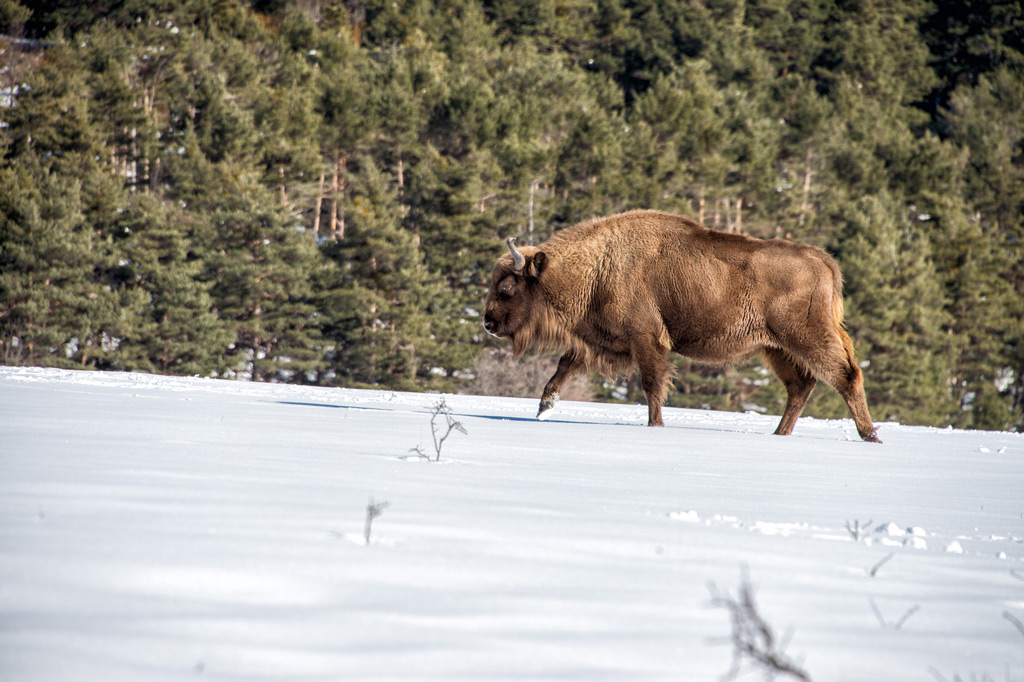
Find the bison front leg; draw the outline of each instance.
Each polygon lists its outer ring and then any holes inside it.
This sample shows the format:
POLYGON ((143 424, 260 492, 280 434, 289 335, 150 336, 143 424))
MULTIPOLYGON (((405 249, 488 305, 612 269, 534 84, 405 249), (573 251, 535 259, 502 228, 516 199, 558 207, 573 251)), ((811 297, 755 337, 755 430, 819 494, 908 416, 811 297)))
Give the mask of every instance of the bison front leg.
POLYGON ((648 426, 663 426, 662 411, 662 405, 666 397, 669 378, 672 372, 672 367, 667 358, 668 348, 659 340, 652 338, 642 338, 633 344, 633 354, 641 376, 641 386, 648 404, 649 419, 648 426))
POLYGON ((550 411, 559 400, 559 392, 565 380, 575 374, 582 369, 584 363, 570 350, 561 356, 555 372, 545 386, 541 399, 537 419, 543 419, 550 415, 550 411))

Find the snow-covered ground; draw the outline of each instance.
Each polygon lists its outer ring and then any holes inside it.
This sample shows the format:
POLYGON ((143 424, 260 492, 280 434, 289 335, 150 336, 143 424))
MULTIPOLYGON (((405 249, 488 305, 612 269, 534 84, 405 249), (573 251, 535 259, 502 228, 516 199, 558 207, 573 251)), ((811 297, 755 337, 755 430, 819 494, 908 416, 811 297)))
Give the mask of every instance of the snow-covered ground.
POLYGON ((445 396, 467 433, 452 432, 437 463, 409 451, 416 446, 432 454, 431 411, 440 396, 22 368, 0 368, 0 679, 18 681, 282 680, 718 680, 734 666, 729 612, 712 606, 712 595, 737 597, 747 575, 760 613, 788 643, 784 652, 815 681, 1024 680, 1024 490, 1024 437, 1018 434, 945 430, 882 424, 882 446, 859 442, 851 421, 800 420, 791 438, 774 437, 775 416, 666 409, 664 429, 646 429, 646 407, 564 402, 549 421, 535 421, 536 400, 445 396), (383 506, 365 543, 366 510, 370 499, 383 506))

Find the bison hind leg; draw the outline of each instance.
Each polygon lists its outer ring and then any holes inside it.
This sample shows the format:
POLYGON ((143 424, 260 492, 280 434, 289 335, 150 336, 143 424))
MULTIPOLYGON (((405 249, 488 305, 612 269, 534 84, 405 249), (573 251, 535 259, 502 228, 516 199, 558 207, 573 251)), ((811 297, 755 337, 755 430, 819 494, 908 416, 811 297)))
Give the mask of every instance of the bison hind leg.
POLYGON ((855 422, 858 433, 865 442, 881 443, 874 426, 867 405, 863 382, 863 375, 853 358, 852 349, 852 344, 847 337, 844 344, 848 351, 847 365, 840 370, 825 378, 840 394, 846 403, 855 422))
MULTIPOLYGON (((822 381, 833 387, 845 401, 851 413, 860 437, 867 442, 880 442, 868 411, 861 370, 855 360, 852 342, 843 329, 836 329, 834 334, 819 348, 803 353, 780 351, 797 368, 822 381)), ((802 401, 798 389, 795 396, 788 383, 789 399, 778 433, 782 433, 788 416, 794 423, 799 413, 791 415, 791 406, 795 411, 797 402, 801 411, 809 395, 813 382, 802 401)), ((786 384, 785 379, 772 359, 771 353, 775 352, 777 358, 779 351, 765 351, 776 372, 786 384)))
POLYGON ((790 435, 816 384, 816 379, 807 369, 797 364, 789 354, 784 351, 768 348, 763 352, 770 367, 786 388, 787 394, 787 403, 781 420, 775 432, 776 435, 790 435))

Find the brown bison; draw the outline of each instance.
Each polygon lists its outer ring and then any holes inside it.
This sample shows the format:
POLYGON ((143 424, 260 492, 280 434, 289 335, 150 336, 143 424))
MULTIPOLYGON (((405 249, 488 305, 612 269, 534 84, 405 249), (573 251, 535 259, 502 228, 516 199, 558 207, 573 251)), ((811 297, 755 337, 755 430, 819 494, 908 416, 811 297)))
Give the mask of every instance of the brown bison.
POLYGON ((789 435, 818 379, 837 389, 848 405, 862 439, 879 443, 866 403, 861 370, 856 363, 852 342, 843 329, 842 276, 835 261, 821 249, 780 240, 763 240, 710 230, 685 217, 653 211, 635 211, 585 222, 559 232, 542 245, 516 248, 512 237, 507 242, 510 251, 496 263, 486 301, 484 327, 489 334, 510 339, 517 355, 534 346, 565 350, 542 395, 538 417, 554 406, 565 378, 584 370, 597 370, 612 376, 638 368, 649 411, 649 425, 663 425, 661 408, 672 371, 667 355, 670 350, 698 361, 720 364, 739 362, 761 353, 787 389, 788 401, 776 434, 789 435))

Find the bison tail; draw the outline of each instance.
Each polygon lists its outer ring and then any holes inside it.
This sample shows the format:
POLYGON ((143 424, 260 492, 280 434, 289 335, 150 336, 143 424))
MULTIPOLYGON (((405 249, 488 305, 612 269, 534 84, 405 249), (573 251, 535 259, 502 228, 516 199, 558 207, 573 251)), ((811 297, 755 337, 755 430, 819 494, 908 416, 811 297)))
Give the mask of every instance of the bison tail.
POLYGON ((825 262, 829 267, 832 275, 832 282, 833 286, 831 308, 833 324, 841 341, 850 365, 854 367, 857 366, 854 347, 851 339, 845 330, 844 317, 843 284, 841 272, 837 264, 831 257, 826 255, 825 262))
POLYGON ((836 264, 832 260, 829 264, 831 268, 833 281, 832 300, 832 316, 833 322, 837 328, 842 329, 844 326, 844 309, 842 276, 836 264))

